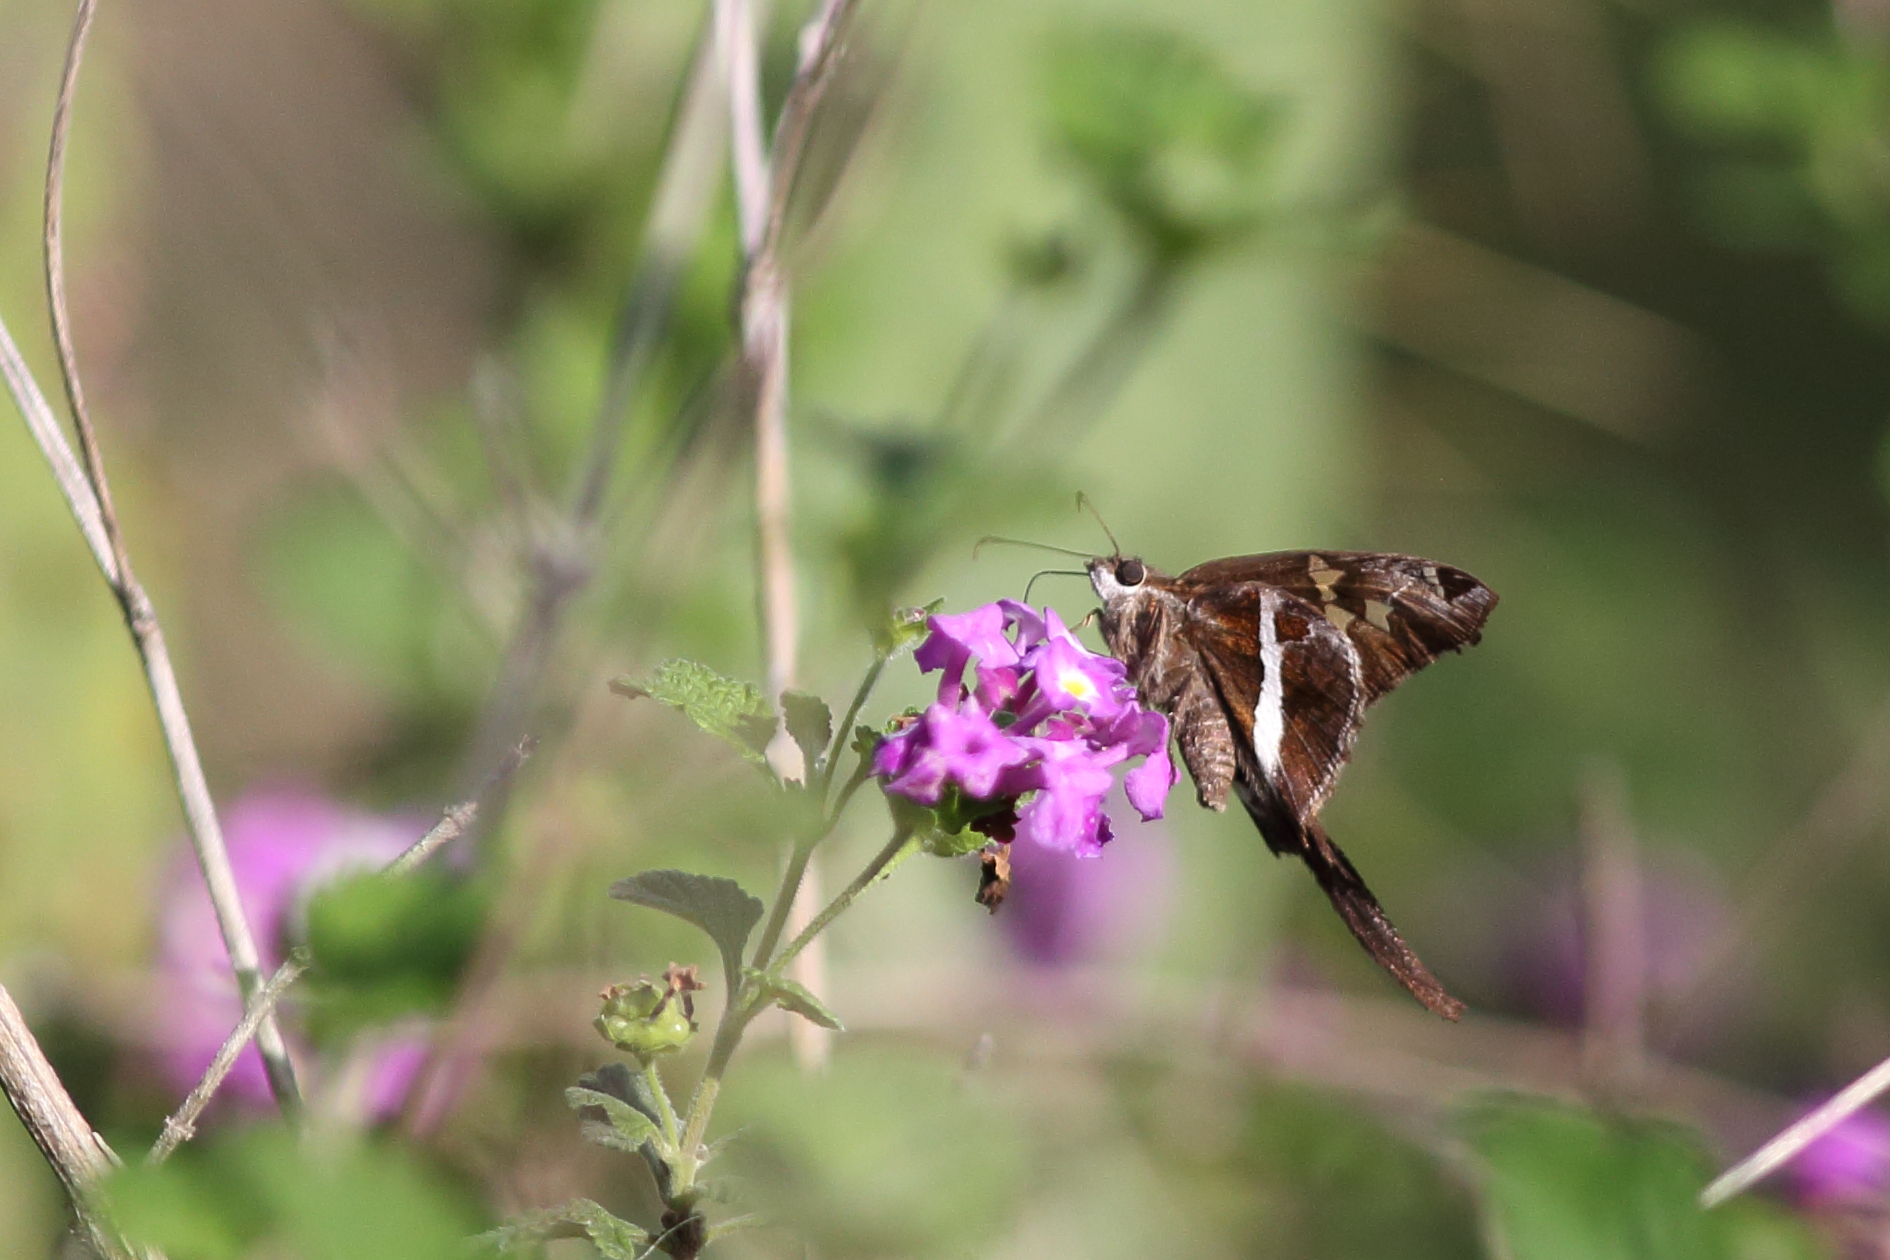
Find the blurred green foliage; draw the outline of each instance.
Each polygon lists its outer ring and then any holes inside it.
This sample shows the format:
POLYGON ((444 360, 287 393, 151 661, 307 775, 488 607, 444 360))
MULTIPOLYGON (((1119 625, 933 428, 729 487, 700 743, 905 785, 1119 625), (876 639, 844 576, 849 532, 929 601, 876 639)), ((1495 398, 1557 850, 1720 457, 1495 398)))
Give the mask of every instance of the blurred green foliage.
POLYGON ((130 1166, 112 1176, 105 1191, 113 1217, 131 1238, 162 1249, 175 1260, 238 1260, 264 1249, 309 1260, 444 1260, 465 1255, 467 1236, 477 1227, 478 1215, 463 1193, 396 1147, 353 1143, 309 1144, 278 1129, 255 1129, 212 1143, 187 1147, 163 1167, 130 1166))
POLYGON ((1661 91, 1676 120, 1709 148, 1697 176, 1696 202, 1710 228, 1731 244, 1753 248, 1810 252, 1826 257, 1832 280, 1858 312, 1880 326, 1890 326, 1890 177, 1884 166, 1890 146, 1890 60, 1877 40, 1867 35, 1846 39, 1842 32, 1719 20, 1690 25, 1677 34, 1658 69, 1661 91))
MULTIPOLYGON (((1232 78, 1207 49, 1178 33, 1160 28, 1106 27, 1065 31, 1052 43, 1046 61, 1047 110, 1055 142, 1102 197, 1164 263, 1183 262, 1209 246, 1238 238, 1258 226, 1275 194, 1275 158, 1286 102, 1256 95, 1232 78)), ((1041 279, 1059 279, 1066 268, 1053 247, 1029 254, 1028 274, 1041 279)))
POLYGON ((720 1121, 737 1135, 726 1154, 741 1190, 758 1201, 771 1219, 836 1258, 902 1255, 925 1257, 969 1254, 990 1243, 1017 1209, 1027 1155, 1021 1132, 1001 1101, 961 1082, 955 1063, 945 1057, 892 1047, 850 1046, 836 1056, 828 1072, 810 1078, 784 1058, 755 1056, 730 1082, 720 1121))
POLYGON ((1812 1260, 1824 1251, 1804 1225, 1767 1206, 1749 1202, 1710 1212, 1700 1209, 1697 1196, 1707 1183, 1709 1165, 1692 1135, 1667 1124, 1613 1117, 1531 1098, 1497 1098, 1484 1101, 1463 1117, 1463 1133, 1485 1167, 1485 1220, 1505 1255, 1524 1260, 1812 1260))
POLYGON ((304 983, 311 1031, 320 1039, 343 1038, 365 1026, 390 1022, 413 1014, 432 1015, 447 1009, 485 924, 491 894, 482 884, 452 873, 424 868, 399 877, 370 873, 336 881, 318 890, 307 906, 307 942, 315 969, 304 983))

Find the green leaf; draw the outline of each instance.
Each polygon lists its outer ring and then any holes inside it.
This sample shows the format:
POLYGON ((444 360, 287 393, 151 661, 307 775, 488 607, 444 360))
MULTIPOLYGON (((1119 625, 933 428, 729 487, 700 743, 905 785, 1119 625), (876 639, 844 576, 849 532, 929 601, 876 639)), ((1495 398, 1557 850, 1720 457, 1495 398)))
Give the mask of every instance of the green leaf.
POLYGON ((928 619, 945 604, 942 596, 921 607, 897 608, 884 623, 873 631, 872 638, 876 650, 889 659, 920 642, 928 632, 928 619))
POLYGON ((610 1095, 628 1103, 654 1122, 659 1118, 660 1110, 644 1076, 633 1072, 622 1062, 613 1062, 579 1076, 578 1084, 581 1088, 610 1095))
POLYGON ((1500 1098, 1478 1107, 1465 1118, 1464 1133, 1484 1164, 1483 1205, 1487 1228, 1513 1260, 1729 1260, 1734 1254, 1725 1219, 1703 1212, 1696 1200, 1707 1179, 1707 1163, 1690 1135, 1667 1124, 1610 1117, 1536 1099, 1500 1098))
MULTIPOLYGON (((660 1126, 660 1107, 649 1080, 644 1074, 631 1072, 624 1063, 607 1064, 579 1077, 579 1089, 601 1093, 628 1103, 655 1125, 660 1126)), ((658 1185, 659 1194, 666 1200, 670 1194, 673 1171, 670 1165, 667 1144, 652 1140, 638 1151, 649 1165, 658 1185)), ((593 1136, 585 1131, 584 1136, 590 1140, 593 1136)))
POLYGON ((788 733, 803 752, 807 769, 811 772, 821 760, 832 738, 833 722, 831 710, 820 697, 799 691, 786 691, 781 697, 783 717, 788 733))
POLYGON ((577 1199, 557 1208, 528 1214, 479 1236, 477 1242, 501 1254, 524 1243, 534 1243, 552 1238, 584 1237, 608 1260, 636 1260, 652 1240, 647 1231, 614 1215, 595 1202, 587 1199, 577 1199))
POLYGON ((726 976, 738 976, 747 938, 764 912, 764 904, 732 880, 673 870, 646 871, 611 885, 611 897, 664 912, 701 927, 717 945, 722 955, 726 976))
POLYGON ((608 1093, 581 1087, 571 1087, 564 1090, 567 1105, 580 1112, 583 1136, 595 1144, 632 1153, 638 1152, 644 1144, 656 1138, 658 1131, 651 1119, 624 1100, 608 1093), (583 1113, 590 1109, 602 1110, 608 1120, 602 1121, 587 1117, 583 1113))
POLYGON ((1010 801, 988 802, 965 798, 954 789, 947 789, 936 808, 921 805, 895 793, 887 793, 885 797, 896 826, 917 838, 924 852, 938 857, 953 858, 975 852, 993 842, 990 836, 970 828, 970 824, 981 818, 1004 812, 1012 807, 1010 801))
POLYGON ((648 697, 685 714, 699 728, 733 745, 748 761, 765 768, 764 750, 773 736, 776 723, 772 708, 756 685, 731 679, 693 661, 674 659, 659 664, 654 679, 639 683, 623 677, 609 683, 612 691, 630 698, 648 697))
POLYGON ((803 985, 789 978, 747 968, 744 973, 747 978, 758 985, 762 1000, 799 1015, 820 1027, 833 1031, 844 1031, 841 1021, 820 999, 803 985))

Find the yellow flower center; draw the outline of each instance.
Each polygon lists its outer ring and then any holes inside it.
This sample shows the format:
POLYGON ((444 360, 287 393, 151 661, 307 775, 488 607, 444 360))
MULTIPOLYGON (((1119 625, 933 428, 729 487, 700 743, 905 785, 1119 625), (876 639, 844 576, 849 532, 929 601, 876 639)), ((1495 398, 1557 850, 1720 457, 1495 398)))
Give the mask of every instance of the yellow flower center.
POLYGON ((1091 679, 1079 670, 1068 670, 1059 675, 1058 681, 1063 691, 1080 701, 1086 701, 1097 695, 1097 688, 1091 679))

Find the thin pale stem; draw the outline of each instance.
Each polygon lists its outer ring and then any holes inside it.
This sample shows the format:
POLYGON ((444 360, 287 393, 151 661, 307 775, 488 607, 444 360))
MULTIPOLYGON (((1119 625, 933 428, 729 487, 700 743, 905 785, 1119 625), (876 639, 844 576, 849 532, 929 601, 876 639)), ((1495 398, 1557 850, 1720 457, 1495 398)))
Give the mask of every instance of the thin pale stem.
POLYGON ((751 260, 761 252, 768 227, 771 186, 770 160, 763 126, 757 22, 750 0, 716 0, 714 7, 717 38, 720 44, 730 98, 731 151, 743 253, 751 260))
MULTIPOLYGON (((795 685, 798 640, 797 583, 791 539, 791 483, 787 427, 790 302, 780 246, 789 200, 811 118, 829 83, 852 0, 826 0, 802 33, 800 66, 781 111, 771 149, 763 136, 757 24, 748 0, 715 0, 715 21, 728 78, 733 164, 745 267, 739 304, 743 369, 752 398, 755 442, 755 519, 768 696, 776 700, 795 685)), ((768 748, 770 763, 782 778, 803 779, 809 771, 797 746, 780 729, 768 748)))
POLYGON ((63 382, 84 461, 86 477, 100 503, 102 516, 119 575, 128 571, 101 450, 85 402, 70 325, 63 261, 63 189, 73 104, 85 50, 96 13, 96 0, 80 0, 75 13, 53 115, 44 193, 43 232, 46 286, 54 340, 63 382))
POLYGON ((1837 1127, 1890 1088, 1890 1058, 1879 1064, 1825 1103, 1783 1131, 1705 1188, 1699 1197, 1702 1207, 1711 1208, 1737 1195, 1786 1163, 1815 1141, 1837 1127))
MULTIPOLYGON (((871 775, 871 761, 863 755, 856 770, 842 789, 818 830, 794 845, 767 922, 754 952, 752 965, 758 969, 766 969, 793 910, 793 906, 806 874, 812 853, 833 831, 855 793, 871 775)), ((856 698, 853 716, 864 699, 868 684, 856 698)), ((878 669, 885 661, 881 658, 869 675, 869 680, 877 675, 878 669)))
POLYGON ((72 1100, 7 991, 0 986, 0 1086, 19 1119, 66 1190, 79 1231, 98 1254, 111 1260, 133 1260, 136 1252, 104 1224, 92 1206, 92 1193, 98 1181, 120 1163, 108 1144, 91 1127, 72 1100))
POLYGON ((682 1137, 678 1145, 676 1198, 693 1191, 701 1162, 701 1152, 709 1120, 720 1090, 722 1078, 752 1014, 737 1004, 741 994, 731 990, 716 1032, 707 1064, 692 1096, 682 1137))
MULTIPOLYGON (((94 505, 92 511, 75 510, 120 606, 143 665, 173 768, 188 827, 238 986, 247 1003, 262 986, 260 956, 240 901, 214 807, 155 609, 133 573, 117 519, 100 447, 84 398, 68 316, 63 256, 62 202, 67 143, 79 71, 97 0, 79 0, 55 107, 46 178, 43 233, 47 292, 59 364, 83 458, 84 478, 94 505), (100 554, 87 526, 95 513, 104 549, 100 554)), ((273 1018, 264 1022, 256 1037, 271 1088, 286 1117, 299 1113, 300 1095, 287 1047, 273 1018)), ((49 440, 64 446, 64 435, 56 429, 43 432, 27 418, 43 448, 49 440)), ((64 461, 49 454, 57 476, 71 456, 64 461)))
POLYGON ((156 1142, 147 1157, 147 1164, 161 1164, 182 1144, 195 1136, 196 1123, 235 1064, 236 1060, 265 1020, 269 1018, 288 989, 310 969, 310 957, 306 949, 297 948, 277 970, 264 987, 249 1001, 245 1015, 221 1046, 199 1082, 176 1111, 166 1121, 156 1142))
MULTIPOLYGON (((699 1167, 702 1144, 726 1068, 756 1011, 743 1001, 741 990, 731 988, 702 1076, 692 1096, 678 1156, 678 1194, 692 1190, 699 1167)), ((782 953, 774 967, 783 968, 864 892, 918 849, 918 841, 902 831, 897 833, 856 878, 782 953)), ((783 888, 783 898, 791 898, 791 892, 783 888)))
POLYGON ((793 847, 767 922, 753 955, 753 966, 758 969, 766 969, 785 928, 793 902, 800 887, 813 852, 820 839, 832 829, 830 825, 818 835, 796 843, 793 847))

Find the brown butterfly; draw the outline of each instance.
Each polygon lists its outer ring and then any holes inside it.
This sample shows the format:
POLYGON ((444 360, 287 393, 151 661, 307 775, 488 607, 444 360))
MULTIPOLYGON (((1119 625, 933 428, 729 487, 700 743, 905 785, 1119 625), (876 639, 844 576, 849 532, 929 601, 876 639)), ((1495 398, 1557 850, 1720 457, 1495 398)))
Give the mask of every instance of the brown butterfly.
POLYGON ((1351 931, 1372 957, 1429 1009, 1452 1021, 1464 1010, 1405 943, 1346 856, 1317 820, 1348 757, 1367 707, 1443 653, 1475 644, 1498 596, 1464 570, 1416 557, 1379 553, 1298 551, 1215 560, 1170 578, 1133 557, 1090 558, 1086 573, 1102 602, 1102 635, 1147 704, 1168 714, 1203 807, 1224 810, 1230 787, 1238 794, 1272 852, 1303 858, 1351 931))

